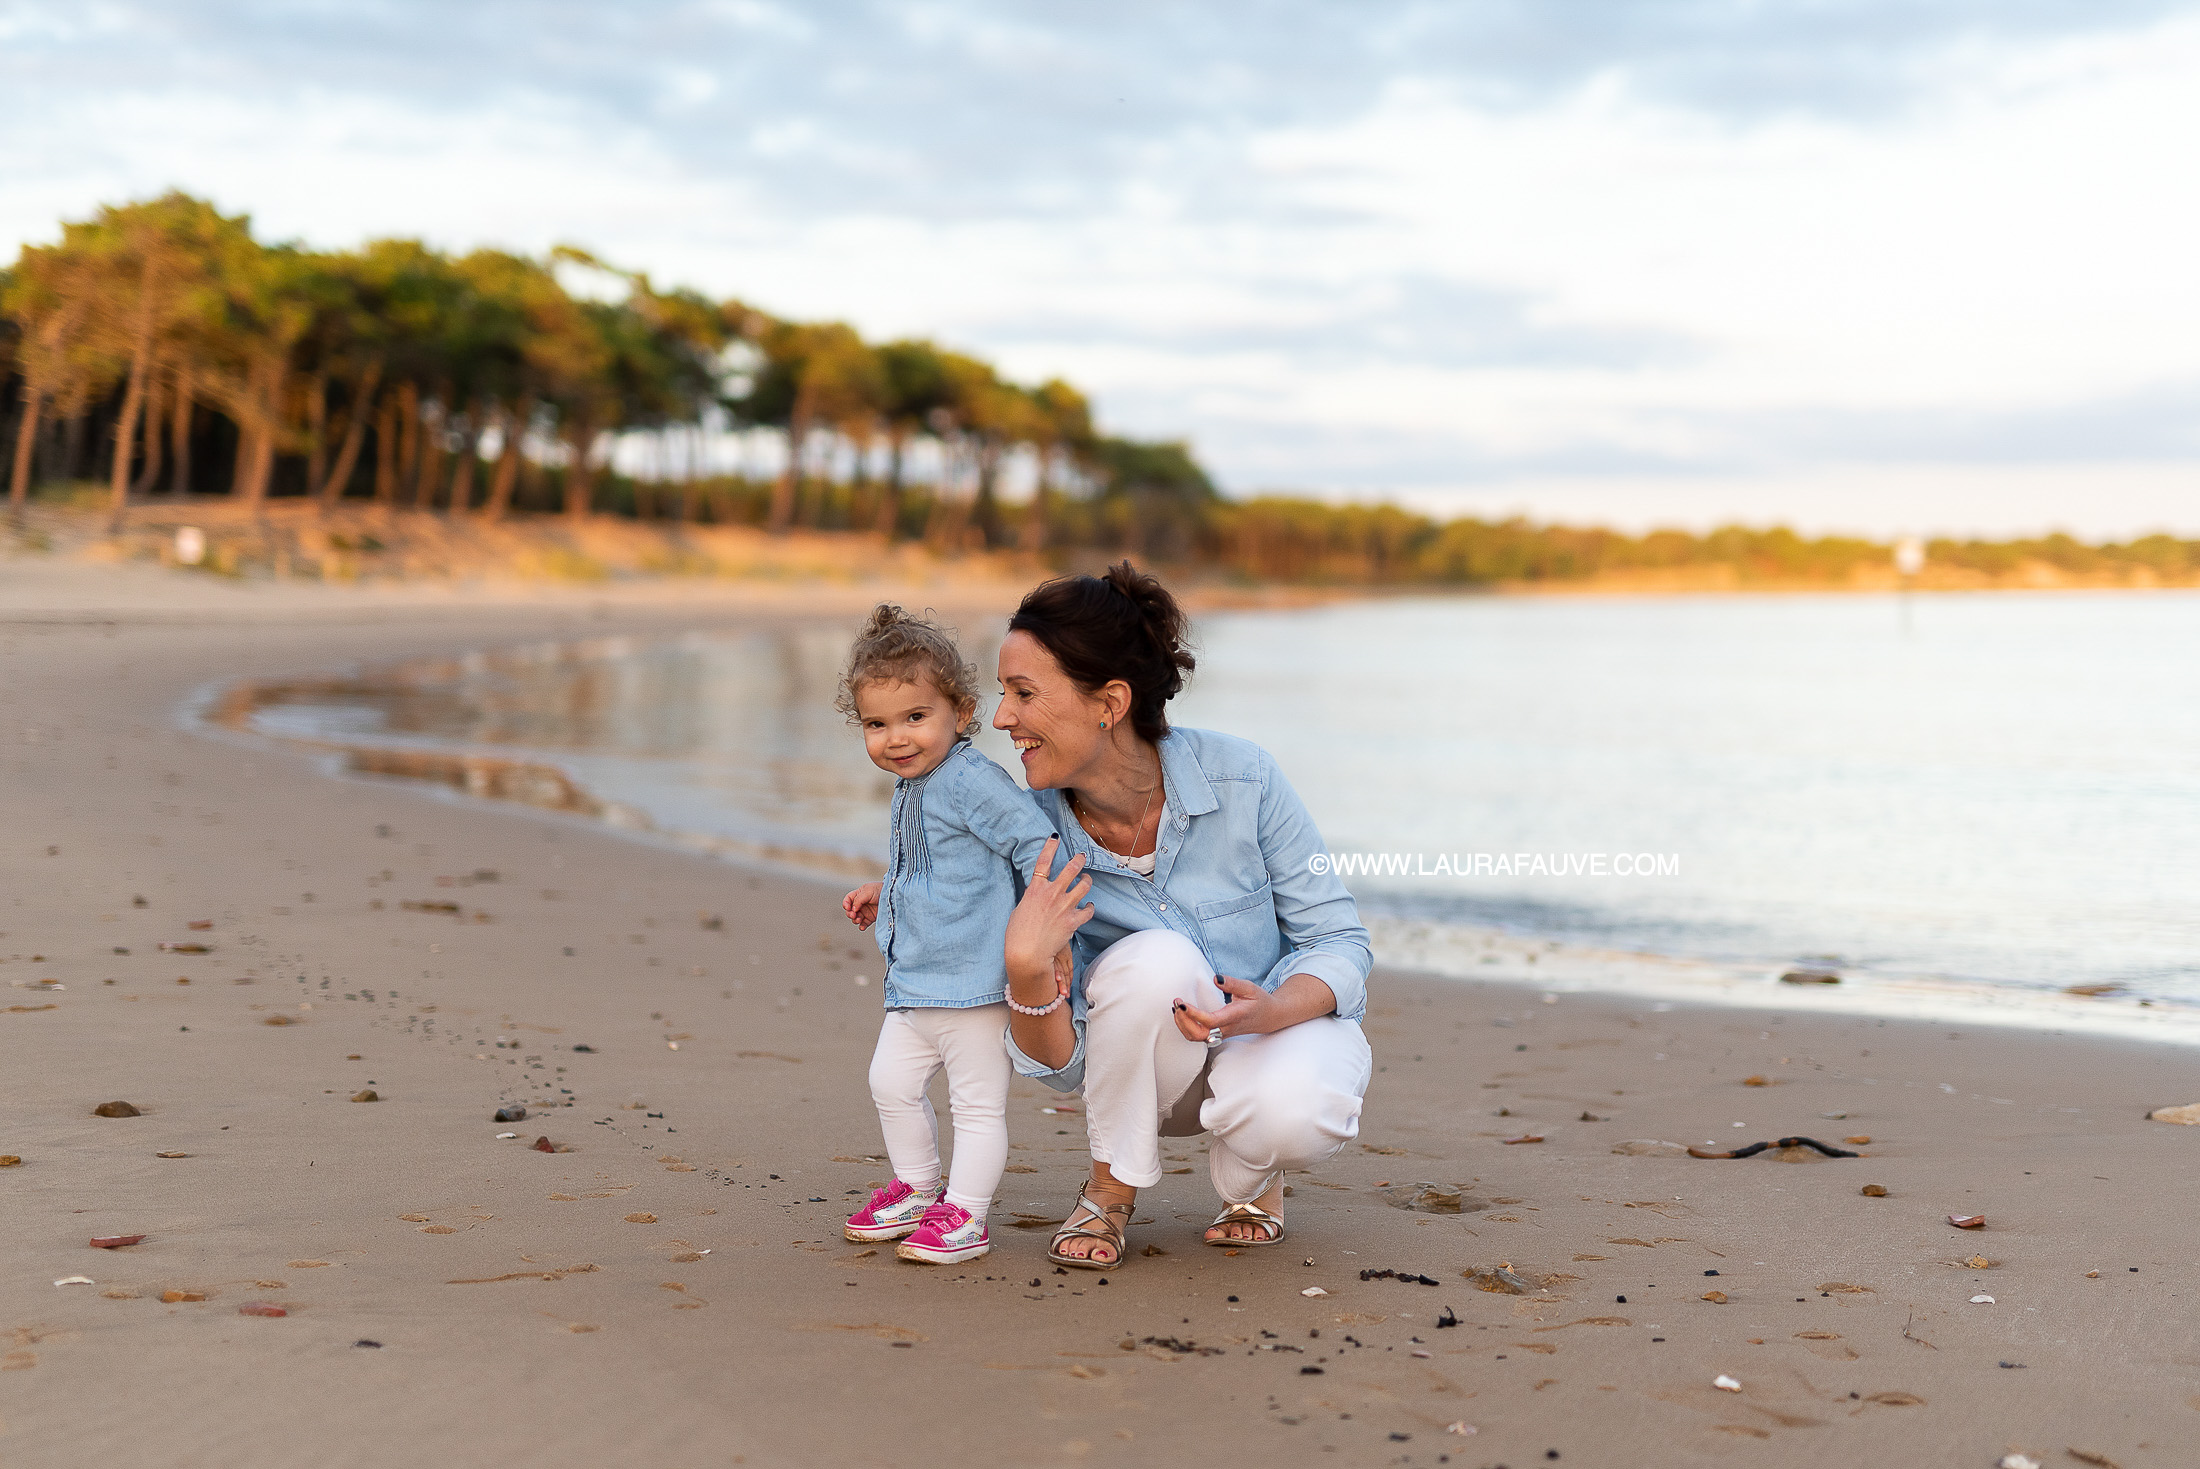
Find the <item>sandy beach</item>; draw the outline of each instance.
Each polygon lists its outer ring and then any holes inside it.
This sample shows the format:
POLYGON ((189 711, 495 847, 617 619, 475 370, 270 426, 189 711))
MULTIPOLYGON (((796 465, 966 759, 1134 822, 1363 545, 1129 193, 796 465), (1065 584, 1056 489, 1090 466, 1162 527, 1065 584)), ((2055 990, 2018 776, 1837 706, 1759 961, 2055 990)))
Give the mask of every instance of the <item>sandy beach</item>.
POLYGON ((837 914, 840 886, 708 860, 574 819, 326 772, 314 759, 179 728, 177 707, 207 685, 585 632, 651 632, 861 606, 868 589, 489 593, 237 586, 171 572, 0 562, 0 691, 8 811, 0 867, 0 1148, 10 1268, 0 1274, 0 1465, 825 1464, 1989 1465, 2017 1450, 2049 1465, 2200 1463, 2200 1351, 2191 1332, 2200 1129, 2146 1121, 2148 1109, 2200 1100, 2200 1053, 2167 1045, 1828 1012, 1700 1006, 1379 972, 1367 1028, 1380 1065, 1359 1145, 1292 1185, 1285 1245, 1231 1254, 1198 1243, 1214 1203, 1195 1142, 1141 1203, 1130 1259, 1110 1275, 1056 1273, 1040 1257, 1085 1168, 1076 1103, 1019 1081, 992 1256, 933 1270, 840 1239, 839 1222, 885 1174, 863 1070, 878 1026, 877 951, 837 914), (1799 1133, 1863 1153, 1721 1160, 1614 1152, 1631 1139, 1728 1146, 1799 1133))

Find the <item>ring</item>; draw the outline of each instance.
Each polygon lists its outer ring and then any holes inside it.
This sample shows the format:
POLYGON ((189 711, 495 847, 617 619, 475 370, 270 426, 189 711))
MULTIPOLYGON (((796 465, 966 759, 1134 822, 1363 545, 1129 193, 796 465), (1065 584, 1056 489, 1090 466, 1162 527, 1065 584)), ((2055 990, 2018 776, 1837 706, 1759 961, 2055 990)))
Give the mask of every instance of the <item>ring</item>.
POLYGON ((1209 1029, 1205 1043, 1211 1048, 1219 1046, 1223 1039, 1220 1029, 1218 1027, 1209 1029))

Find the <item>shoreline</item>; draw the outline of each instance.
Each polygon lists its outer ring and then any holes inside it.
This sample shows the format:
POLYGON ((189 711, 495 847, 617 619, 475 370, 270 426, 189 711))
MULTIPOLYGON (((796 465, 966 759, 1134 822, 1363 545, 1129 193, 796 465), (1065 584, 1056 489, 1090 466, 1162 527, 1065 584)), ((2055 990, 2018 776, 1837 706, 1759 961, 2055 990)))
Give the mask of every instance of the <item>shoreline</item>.
MULTIPOLYGON (((1613 947, 1495 925, 1433 921, 1384 913, 1379 895, 1364 900, 1381 964, 1457 981, 1487 980, 1642 1001, 1672 1000, 1731 1007, 1771 1004, 1822 1013, 1974 1024, 2200 1046, 2200 1006, 2140 993, 2129 985, 2058 989, 1931 972, 1886 973, 1841 966, 1835 984, 1777 986, 1796 964, 1613 947)), ((761 840, 668 825, 590 785, 587 774, 556 751, 469 743, 432 736, 349 739, 255 729, 252 722, 264 696, 324 683, 335 688, 378 667, 372 663, 256 681, 215 681, 195 693, 178 712, 185 725, 253 747, 315 754, 332 776, 424 783, 448 798, 516 805, 596 822, 632 840, 829 884, 875 876, 876 858, 835 846, 825 837, 761 840)), ((993 616, 998 608, 967 608, 961 616, 993 616)), ((473 650, 479 655, 514 651, 508 646, 473 650)), ((528 652, 555 644, 518 645, 528 652)))
POLYGON ((2200 1416, 2185 1304, 2200 1281, 2182 1242, 2200 1197, 2199 1130, 2143 1121, 2144 1109, 2200 1099, 2200 1068, 2181 1047, 1853 1016, 1640 1002, 1378 971, 1367 1027, 1379 1067, 1359 1141, 1292 1185, 1287 1247, 1232 1255, 1197 1243, 1215 1205, 1189 1138, 1141 1204, 1128 1261, 1108 1276, 1055 1276, 1039 1257, 1084 1168, 1083 1136, 1059 1097, 1018 1081, 992 1257, 928 1271, 841 1242, 837 1221, 879 1177, 877 1127, 861 1078, 878 1018, 875 960, 816 885, 639 843, 574 819, 528 820, 177 730, 166 714, 203 683, 369 656, 456 654, 484 638, 626 633, 778 613, 733 607, 593 609, 583 601, 368 624, 18 623, 0 630, 0 675, 17 698, 5 758, 19 839, 0 848, 0 976, 9 980, 0 1104, 18 1268, 0 1276, 0 1453, 24 1462, 364 1466, 433 1454, 481 1465, 932 1463, 1075 1466, 1117 1460, 1435 1465, 1773 1463, 1823 1467, 2097 1453, 2128 1469, 2181 1464, 2200 1416), (1792 1134, 1872 1136, 1859 1158, 1718 1162, 1614 1151, 1633 1140, 1725 1145, 1792 1134), (492 1122, 496 1105, 548 1102, 519 1125, 492 1122), (87 1236, 139 1233, 143 1244, 93 1251, 87 1236), (1468 1279, 1503 1263, 1523 1293, 1468 1279), (1985 1213, 1984 1231, 1951 1230, 1948 1213, 1985 1213), (92 1117, 115 1098, 144 1116, 92 1117), (265 1299, 288 1319, 238 1315, 265 1299))
MULTIPOLYGON (((2088 993, 1934 974, 1875 974, 1842 968, 1835 983, 1786 984, 1779 977, 1799 966, 1590 945, 1492 925, 1440 923, 1382 913, 1377 900, 1365 917, 1383 966, 1463 983, 1484 981, 1640 1002, 1671 1001, 1747 1009, 1771 1005, 1823 1014, 1989 1025, 2050 1034, 2071 1033, 2200 1048, 2200 1006, 2124 993, 2125 985, 2088 993)), ((411 741, 347 741, 255 731, 239 685, 217 681, 196 692, 177 713, 182 726, 244 747, 315 755, 328 778, 384 780, 429 787, 441 798, 556 815, 601 827, 630 840, 831 886, 875 876, 876 861, 827 847, 766 843, 659 825, 645 813, 597 793, 552 753, 422 738, 411 741)))
MULTIPOLYGON (((317 589, 341 601, 538 601, 590 596, 612 600, 812 596, 869 584, 917 593, 973 586, 1022 589, 1051 569, 1023 552, 991 551, 949 557, 915 542, 889 545, 857 532, 798 530, 776 538, 752 527, 592 517, 578 522, 540 514, 496 522, 354 502, 326 509, 304 501, 277 500, 256 516, 223 501, 179 505, 162 500, 134 503, 123 531, 110 538, 103 514, 37 504, 0 550, 0 567, 17 575, 32 567, 97 574, 179 571, 173 533, 186 524, 211 532, 206 566, 186 573, 192 580, 240 594, 280 592, 293 602, 317 589), (374 532, 393 537, 383 549, 374 532)), ((1993 573, 1934 563, 1908 582, 1889 565, 1860 566, 1843 578, 1748 576, 1729 563, 1607 571, 1568 579, 1503 579, 1477 584, 1241 581, 1218 568, 1182 574, 1186 605, 1195 611, 1316 606, 1348 601, 1418 598, 1942 595, 1981 592, 2194 592, 2200 575, 2167 578, 2143 568, 2079 573, 2034 558, 1993 573)), ((1098 552, 1080 551, 1077 566, 1109 559, 1098 552)))

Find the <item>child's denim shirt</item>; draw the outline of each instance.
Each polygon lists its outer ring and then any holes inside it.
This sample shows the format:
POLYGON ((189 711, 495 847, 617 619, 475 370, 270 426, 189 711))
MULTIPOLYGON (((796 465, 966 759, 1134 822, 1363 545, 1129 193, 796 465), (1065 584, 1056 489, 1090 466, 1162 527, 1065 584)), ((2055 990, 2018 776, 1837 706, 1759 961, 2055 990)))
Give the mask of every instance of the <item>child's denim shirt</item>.
POLYGON ((1056 834, 1025 791, 1000 767, 965 741, 959 741, 941 764, 922 777, 897 780, 893 793, 889 859, 874 934, 887 966, 884 986, 886 1007, 966 1008, 1002 1002, 1006 993, 1004 939, 1007 923, 1045 842, 1056 834))

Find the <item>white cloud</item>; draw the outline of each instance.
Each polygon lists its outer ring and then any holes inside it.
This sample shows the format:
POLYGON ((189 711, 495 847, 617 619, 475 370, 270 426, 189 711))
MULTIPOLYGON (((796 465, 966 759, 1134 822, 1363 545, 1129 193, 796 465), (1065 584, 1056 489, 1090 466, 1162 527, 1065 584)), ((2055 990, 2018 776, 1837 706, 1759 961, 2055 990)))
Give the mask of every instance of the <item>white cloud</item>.
MULTIPOLYGON (((2016 8, 2002 35, 1955 23, 1887 52, 1879 91, 1860 83, 1855 35, 1829 45, 1816 73, 1804 23, 1720 45, 1688 4, 1627 11, 1639 52, 1592 46, 1586 26, 1519 42, 1511 70, 1475 70, 1428 37, 1453 13, 1400 8, 1388 30, 1212 37, 1171 11, 1038 24, 976 1, 828 16, 757 4, 519 11, 546 19, 469 72, 444 56, 409 70, 398 9, 372 35, 249 26, 241 9, 143 23, 160 45, 133 57, 125 8, 69 28, 34 6, 0 14, 21 54, 0 75, 25 101, 0 117, 0 240, 40 239, 100 203, 179 185, 254 214, 266 234, 335 245, 382 233, 537 249, 567 239, 653 273, 793 313, 849 319, 871 334, 929 333, 990 351, 1024 377, 1061 373, 1093 389, 1109 422, 1140 433, 1188 436, 1231 486, 1407 494, 1422 503, 1691 520, 1741 515, 1870 529, 2025 529, 2058 520, 2108 534, 2165 523, 2200 532, 2200 292, 2200 197, 2189 186, 2189 139, 2200 135, 2200 19, 2173 17, 2081 31, 2052 3, 2016 8), (1172 44, 1217 100, 1124 63, 1172 44), (1793 77, 1791 105, 1754 83, 1793 77)), ((1923 12, 1881 15, 1890 36, 1923 12)))

